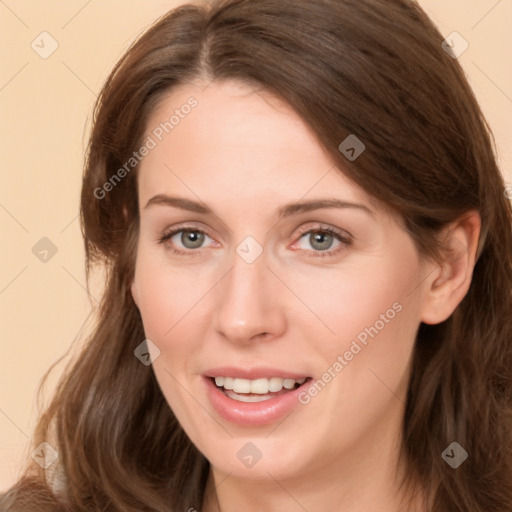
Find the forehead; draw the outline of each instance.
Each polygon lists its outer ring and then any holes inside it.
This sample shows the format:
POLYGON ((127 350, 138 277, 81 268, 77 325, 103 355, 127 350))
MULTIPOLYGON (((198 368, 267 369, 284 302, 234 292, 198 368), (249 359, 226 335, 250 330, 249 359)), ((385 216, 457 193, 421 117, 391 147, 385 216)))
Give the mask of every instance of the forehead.
POLYGON ((298 199, 310 191, 324 193, 338 191, 353 198, 369 199, 365 192, 347 179, 320 145, 313 132, 288 104, 266 91, 236 81, 181 85, 164 96, 148 118, 145 136, 153 139, 154 147, 140 164, 139 188, 141 197, 163 192, 162 187, 183 189, 184 182, 194 190, 206 194, 221 188, 227 198, 248 195, 269 194, 269 190, 286 192, 298 199))
POLYGON ((163 97, 150 116, 146 128, 147 133, 158 131, 159 127, 164 130, 160 146, 177 151, 182 155, 199 156, 191 148, 195 149, 199 146, 212 156, 237 149, 239 153, 262 149, 267 153, 278 152, 295 153, 316 158, 325 158, 312 133, 306 125, 290 106, 269 93, 235 82, 214 82, 206 87, 202 85, 181 86, 163 97), (187 104, 196 102, 195 107, 187 108, 187 104), (166 124, 172 117, 172 129, 166 124))

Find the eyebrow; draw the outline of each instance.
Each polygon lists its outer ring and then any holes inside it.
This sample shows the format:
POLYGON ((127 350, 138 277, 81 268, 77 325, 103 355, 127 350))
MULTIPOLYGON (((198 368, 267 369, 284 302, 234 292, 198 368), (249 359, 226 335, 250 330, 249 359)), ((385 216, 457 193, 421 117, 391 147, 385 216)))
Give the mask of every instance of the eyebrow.
MULTIPOLYGON (((352 208, 361 210, 373 216, 373 211, 364 205, 334 198, 332 199, 318 199, 298 202, 285 205, 277 210, 279 219, 282 219, 297 214, 320 209, 335 208, 352 208)), ((144 208, 146 209, 152 205, 160 205, 174 207, 202 214, 212 214, 213 212, 210 208, 203 203, 197 202, 189 199, 162 194, 158 194, 148 200, 144 208)))

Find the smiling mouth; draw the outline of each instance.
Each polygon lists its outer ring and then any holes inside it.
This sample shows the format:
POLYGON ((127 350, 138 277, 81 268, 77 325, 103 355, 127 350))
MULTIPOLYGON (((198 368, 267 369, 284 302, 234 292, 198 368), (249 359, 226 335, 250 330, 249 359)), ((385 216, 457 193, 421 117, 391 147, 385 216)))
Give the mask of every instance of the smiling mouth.
POLYGON ((311 380, 311 377, 296 379, 289 378, 285 379, 278 377, 262 378, 251 380, 247 379, 218 376, 210 379, 215 383, 216 387, 228 397, 234 400, 242 402, 262 402, 288 393, 299 388, 306 383, 311 380))

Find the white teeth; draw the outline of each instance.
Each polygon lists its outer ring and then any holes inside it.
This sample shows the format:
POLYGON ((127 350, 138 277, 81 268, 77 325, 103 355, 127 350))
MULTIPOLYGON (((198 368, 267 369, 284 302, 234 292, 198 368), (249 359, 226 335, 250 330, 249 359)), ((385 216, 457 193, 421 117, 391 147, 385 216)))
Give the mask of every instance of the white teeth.
POLYGON ((268 384, 268 391, 273 392, 277 392, 281 390, 283 386, 283 382, 284 382, 282 378, 272 377, 274 378, 269 379, 268 384))
POLYGON ((266 394, 268 391, 268 379, 264 378, 260 378, 262 379, 257 379, 252 381, 248 381, 250 382, 250 391, 251 393, 260 394, 266 394))
POLYGON ((232 390, 233 389, 234 381, 235 379, 228 377, 224 377, 224 382, 223 387, 226 389, 232 390))
POLYGON ((287 389, 293 389, 295 385, 295 380, 293 379, 285 379, 283 383, 283 387, 287 389))
POLYGON ((234 380, 233 391, 237 393, 250 393, 251 391, 251 381, 246 379, 236 378, 234 380))
POLYGON ((265 378, 261 378, 253 380, 238 378, 234 378, 222 376, 215 377, 215 382, 218 387, 222 387, 226 390, 230 390, 237 394, 250 394, 248 393, 263 395, 270 393, 275 393, 280 391, 284 388, 290 390, 295 388, 296 384, 301 385, 306 381, 306 378, 301 378, 296 380, 291 378, 285 379, 277 377, 273 377, 269 379, 265 378))
POLYGON ((241 402, 252 403, 265 401, 274 397, 268 394, 263 395, 253 395, 255 394, 248 395, 244 395, 238 394, 231 390, 227 390, 226 395, 230 398, 241 402))

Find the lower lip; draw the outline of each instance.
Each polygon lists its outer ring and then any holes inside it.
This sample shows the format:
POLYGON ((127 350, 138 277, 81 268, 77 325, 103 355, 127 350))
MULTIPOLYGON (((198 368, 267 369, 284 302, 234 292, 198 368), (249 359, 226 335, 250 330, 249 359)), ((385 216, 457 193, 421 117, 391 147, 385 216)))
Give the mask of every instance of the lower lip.
POLYGON ((264 401, 250 403, 237 401, 226 396, 211 378, 204 377, 207 387, 208 396, 214 408, 219 415, 230 422, 245 426, 251 426, 266 425, 279 420, 289 414, 293 409, 299 405, 298 396, 310 382, 309 380, 299 387, 284 394, 264 401))

